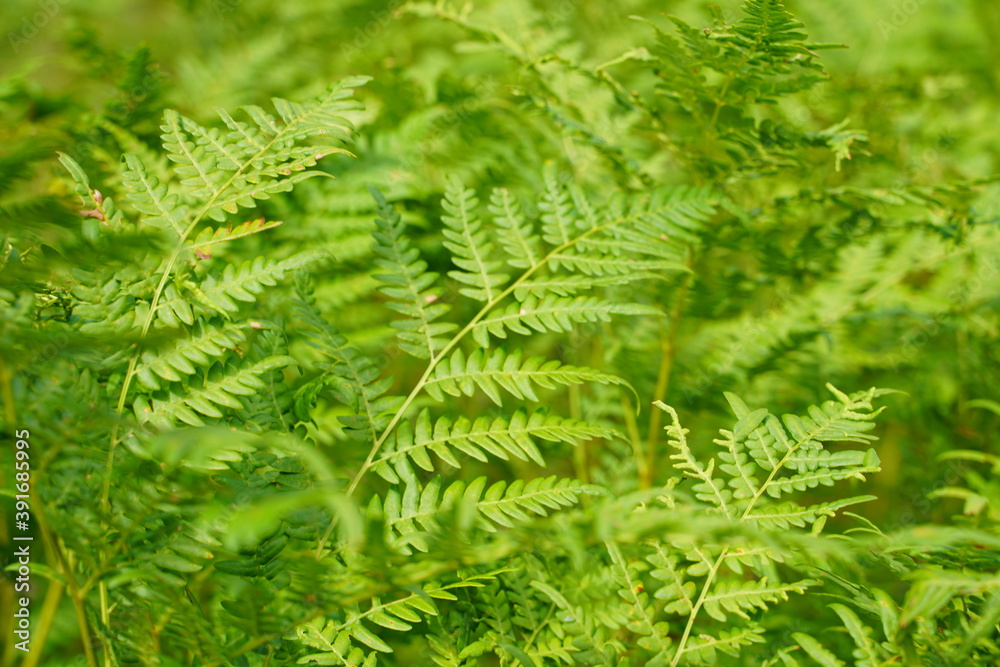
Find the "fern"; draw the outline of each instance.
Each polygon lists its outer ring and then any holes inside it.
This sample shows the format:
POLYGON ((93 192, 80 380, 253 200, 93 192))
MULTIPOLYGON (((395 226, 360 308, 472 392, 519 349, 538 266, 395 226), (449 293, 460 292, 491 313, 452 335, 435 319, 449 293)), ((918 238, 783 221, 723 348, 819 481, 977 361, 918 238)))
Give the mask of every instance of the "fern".
POLYGON ((400 346, 404 351, 421 358, 430 358, 447 343, 443 335, 455 330, 455 325, 447 322, 434 323, 450 309, 445 303, 436 303, 440 295, 429 289, 438 277, 436 273, 426 271, 427 263, 419 259, 419 253, 404 235, 405 225, 398 214, 394 213, 378 190, 372 192, 379 208, 378 231, 373 237, 377 240, 373 250, 383 259, 375 261, 382 269, 391 272, 375 276, 378 280, 387 284, 380 290, 396 301, 389 306, 406 316, 406 320, 398 321, 393 324, 399 331, 398 337, 400 346))
POLYGON ((449 272, 449 276, 467 287, 460 288, 460 293, 478 301, 493 302, 497 297, 510 276, 499 271, 501 263, 487 258, 493 255, 493 245, 488 239, 482 223, 475 214, 478 202, 473 191, 467 189, 458 181, 453 181, 446 192, 442 205, 447 214, 441 217, 444 224, 445 247, 452 253, 453 261, 461 270, 449 272))
MULTIPOLYGON (((522 666, 995 664, 1000 660, 996 458, 989 449, 999 410, 990 396, 996 333, 997 178, 981 172, 994 156, 982 122, 997 101, 979 85, 985 73, 932 47, 924 35, 973 53, 998 16, 984 7, 907 15, 908 62, 888 48, 849 73, 840 59, 820 64, 821 49, 780 0, 747 0, 738 11, 709 7, 707 28, 634 2, 649 20, 627 21, 613 4, 407 2, 382 10, 345 2, 337 21, 308 4, 235 3, 162 3, 157 19, 178 29, 176 43, 123 52, 100 36, 144 31, 110 0, 95 0, 87 15, 51 16, 29 41, 11 31, 12 48, 66 54, 79 70, 56 78, 30 64, 0 77, 0 115, 7 155, 0 158, 0 412, 15 445, 0 452, 0 495, 10 500, 11 521, 0 522, 0 541, 46 545, 0 583, 0 607, 30 611, 0 620, 5 637, 31 626, 25 666, 75 657, 89 665, 361 665, 522 666), (817 387, 889 377, 909 395, 890 415, 875 406, 884 389, 814 398, 817 387), (348 77, 324 93, 314 84, 349 71, 381 73, 360 106, 353 93, 368 77, 348 77), (197 100, 218 110, 208 123, 191 111, 161 110, 167 100, 197 100), (691 438, 728 407, 731 418, 715 439, 691 438)), ((893 38, 897 19, 866 5, 839 11, 798 7, 813 33, 893 38)), ((10 663, 20 648, 7 641, 0 662, 10 663)))
MULTIPOLYGON (((818 485, 878 471, 878 460, 872 449, 860 456, 836 457, 844 467, 816 463, 809 473, 800 473, 796 456, 803 451, 822 451, 827 442, 869 442, 872 420, 882 411, 872 408, 872 399, 888 392, 874 389, 849 396, 830 387, 837 400, 810 408, 808 417, 789 415, 781 422, 763 409, 751 411, 742 400, 730 393, 726 396, 738 421, 731 430, 723 430, 716 443, 723 448, 717 470, 714 458, 703 464, 692 451, 674 409, 660 402, 656 405, 672 417, 667 426, 675 469, 694 481, 691 488, 696 498, 730 522, 753 530, 813 526, 842 507, 873 499, 862 495, 826 505, 803 507, 790 500, 777 506, 772 499, 818 485)), ((791 555, 786 548, 760 549, 749 539, 701 547, 690 545, 685 557, 693 563, 683 567, 662 542, 651 542, 652 553, 644 558, 657 569, 650 575, 662 584, 654 595, 672 601, 661 611, 653 605, 638 572, 639 561, 629 562, 615 544, 608 546, 620 593, 629 605, 633 631, 647 637, 639 643, 652 653, 651 664, 700 663, 714 658, 716 650, 736 656, 743 647, 764 641, 762 628, 753 623, 751 613, 769 610, 773 605, 818 584, 817 580, 775 581, 774 562, 791 563, 791 555), (722 623, 733 613, 747 620, 750 625, 741 632, 695 631, 702 612, 722 623), (684 625, 678 642, 672 642, 660 614, 669 612, 684 625), (725 578, 724 569, 739 572, 745 563, 755 576, 751 581, 725 578)), ((819 455, 812 462, 825 460, 819 455)))
POLYGON ((485 462, 488 454, 506 461, 512 456, 545 465, 544 458, 535 441, 565 442, 576 445, 593 438, 611 438, 616 435, 612 430, 585 422, 556 416, 541 408, 529 414, 524 410, 517 410, 509 417, 479 417, 474 422, 464 417, 457 418, 441 417, 433 424, 428 410, 421 411, 412 427, 408 421, 403 421, 383 453, 374 462, 374 471, 393 483, 399 482, 392 466, 402 458, 407 458, 424 470, 431 471, 435 468, 428 453, 433 452, 438 458, 456 468, 462 467, 453 450, 485 462))

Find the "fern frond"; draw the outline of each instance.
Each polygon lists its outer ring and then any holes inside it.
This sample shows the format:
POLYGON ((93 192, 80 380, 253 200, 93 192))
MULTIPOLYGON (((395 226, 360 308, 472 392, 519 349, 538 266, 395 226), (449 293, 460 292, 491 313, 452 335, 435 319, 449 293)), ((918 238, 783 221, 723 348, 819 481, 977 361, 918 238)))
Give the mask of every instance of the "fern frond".
POLYGON ((229 263, 221 272, 211 272, 198 284, 181 284, 181 290, 174 284, 167 285, 163 293, 165 298, 160 299, 155 310, 159 322, 168 327, 178 327, 180 322, 193 325, 194 319, 190 304, 192 300, 203 307, 204 312, 220 314, 228 318, 240 310, 239 302, 248 303, 256 301, 257 297, 266 287, 275 285, 290 271, 301 268, 324 257, 325 253, 321 251, 306 251, 283 260, 271 260, 261 257, 245 261, 238 266, 229 263))
POLYGON ((419 258, 419 251, 412 247, 405 233, 405 223, 377 190, 371 189, 378 206, 377 231, 373 234, 375 241, 374 249, 379 258, 375 264, 385 272, 374 277, 385 284, 379 290, 396 301, 388 303, 389 307, 404 315, 406 319, 393 321, 392 326, 398 330, 399 346, 411 355, 424 359, 431 359, 448 341, 442 336, 457 328, 452 322, 434 322, 450 310, 448 305, 436 302, 440 295, 438 290, 431 287, 439 276, 435 273, 426 271, 428 264, 419 258))
POLYGON ((168 159, 176 164, 174 171, 182 177, 181 184, 188 188, 189 196, 198 198, 218 197, 221 193, 229 171, 237 169, 243 156, 235 153, 236 146, 231 147, 221 138, 219 130, 207 130, 192 120, 184 117, 174 110, 164 111, 161 140, 168 159), (190 140, 189 131, 196 139, 197 143, 190 140), (225 170, 221 165, 231 168, 225 170))
POLYGON ((407 419, 403 421, 380 457, 374 461, 374 471, 392 483, 399 483, 393 468, 401 457, 407 457, 424 470, 431 471, 435 468, 427 452, 432 452, 443 461, 456 468, 462 466, 452 449, 481 461, 487 461, 487 453, 507 461, 511 455, 520 460, 530 460, 545 466, 544 459, 535 441, 562 442, 574 445, 593 438, 610 438, 616 435, 611 429, 577 420, 560 417, 542 409, 530 413, 520 408, 509 417, 477 417, 474 422, 462 415, 454 419, 445 415, 432 423, 429 410, 421 411, 413 427, 407 419))
POLYGON ((321 158, 334 153, 351 154, 345 149, 328 145, 295 146, 295 141, 322 135, 341 140, 349 139, 352 125, 339 114, 361 108, 350 99, 354 87, 363 85, 368 79, 360 77, 343 81, 314 102, 298 103, 278 98, 271 100, 281 120, 254 106, 243 107, 253 123, 238 122, 222 110, 219 115, 230 130, 224 137, 221 132, 204 128, 172 111, 165 114, 162 128, 164 145, 191 197, 205 200, 201 215, 221 221, 241 207, 253 208, 257 199, 266 199, 272 194, 290 190, 294 184, 320 173, 308 170, 321 158))
POLYGON ((220 560, 214 563, 214 567, 221 572, 232 575, 247 578, 263 577, 270 580, 275 578, 283 569, 285 565, 284 559, 279 557, 290 541, 288 534, 279 529, 266 536, 256 546, 242 550, 240 554, 242 558, 226 560, 220 560))
POLYGON ((238 397, 252 395, 266 386, 259 376, 269 371, 296 364, 293 358, 286 356, 273 356, 252 363, 227 367, 216 363, 201 385, 191 384, 186 387, 170 386, 163 391, 152 394, 149 398, 141 396, 136 399, 134 406, 135 415, 140 424, 149 423, 157 428, 166 429, 179 422, 194 426, 204 426, 203 422, 199 415, 219 420, 224 416, 220 408, 242 409, 243 405, 238 397))
POLYGON ((303 420, 308 419, 308 413, 320 392, 329 387, 335 399, 351 408, 355 415, 339 418, 348 436, 372 444, 389 422, 389 415, 399 406, 401 398, 386 394, 392 383, 391 378, 381 378, 381 371, 373 360, 359 352, 316 311, 306 286, 300 282, 297 286, 297 297, 294 301, 297 316, 314 330, 305 333, 311 344, 331 360, 322 365, 322 374, 299 389, 295 399, 297 415, 303 420))
POLYGON ((719 652, 737 659, 743 647, 758 643, 765 643, 764 630, 758 624, 750 623, 745 627, 728 630, 720 630, 715 637, 704 633, 691 638, 685 647, 681 655, 695 664, 702 664, 711 665, 719 663, 719 652))
MULTIPOLYGON (((296 629, 296 636, 305 646, 320 650, 298 659, 301 664, 335 665, 346 667, 374 667, 377 663, 377 652, 392 653, 392 648, 365 624, 371 624, 396 631, 404 631, 403 626, 440 614, 434 600, 453 601, 457 599, 451 590, 482 585, 475 577, 444 586, 424 586, 419 591, 393 601, 385 602, 375 596, 366 610, 361 610, 357 605, 348 610, 344 621, 316 619, 296 629)), ((490 576, 480 576, 481 580, 490 576)))
POLYGON ((615 222, 610 228, 631 228, 643 234, 651 240, 673 240, 696 244, 702 224, 714 211, 719 195, 709 187, 678 186, 655 190, 647 196, 629 196, 618 193, 608 202, 605 217, 615 222), (621 226, 618 221, 627 223, 621 226))
MULTIPOLYGON (((260 376, 265 385, 263 389, 242 401, 244 405, 229 421, 230 427, 240 427, 252 432, 276 431, 282 433, 292 432, 294 423, 293 412, 295 389, 285 376, 283 369, 274 369, 260 376)), ((250 325, 261 325, 262 331, 255 337, 249 354, 256 358, 289 355, 287 341, 275 324, 257 322, 250 325)), ((282 485, 300 488, 308 485, 308 477, 298 461, 285 456, 285 466, 279 469, 284 473, 280 478, 282 485)))
POLYGON ((190 250, 196 250, 231 241, 279 227, 283 223, 279 221, 266 221, 264 217, 245 222, 235 226, 220 227, 215 229, 207 227, 188 245, 190 250))
POLYGON ((669 457, 675 461, 674 467, 689 476, 700 481, 693 488, 697 498, 705 502, 715 505, 718 511, 731 518, 735 517, 738 510, 733 503, 734 493, 725 487, 726 483, 714 476, 715 460, 711 458, 707 466, 703 466, 696 458, 687 442, 688 429, 681 427, 675 409, 660 402, 655 402, 654 405, 668 413, 671 417, 672 422, 664 427, 668 435, 668 444, 678 451, 669 457))
POLYGON ((133 191, 127 197, 139 212, 144 213, 143 222, 153 227, 172 229, 179 237, 184 234, 189 207, 182 203, 179 194, 170 191, 168 184, 162 183, 156 176, 148 174, 140 158, 136 155, 126 154, 124 159, 128 169, 122 173, 123 183, 133 191))
POLYGON ((770 497, 775 498, 793 491, 803 491, 807 489, 815 488, 820 485, 827 486, 833 486, 836 481, 851 479, 865 480, 865 474, 876 472, 880 471, 880 461, 874 450, 869 450, 862 463, 845 470, 819 468, 813 471, 789 476, 772 480, 764 490, 770 497))
POLYGON ((857 504, 874 500, 876 496, 865 496, 851 497, 804 507, 793 503, 784 503, 759 507, 746 514, 745 520, 754 522, 761 528, 767 530, 785 530, 791 526, 802 527, 812 524, 822 516, 834 516, 838 510, 857 504))
POLYGON ((613 576, 619 588, 618 595, 623 601, 622 606, 629 618, 627 629, 639 636, 637 645, 655 654, 651 660, 656 664, 666 664, 667 653, 673 643, 669 633, 669 625, 665 622, 658 622, 656 609, 644 587, 635 565, 627 561, 617 544, 608 541, 606 545, 611 559, 613 576))
POLYGON ((823 667, 845 667, 846 663, 840 660, 830 651, 811 635, 805 633, 797 632, 791 635, 798 643, 801 648, 810 658, 823 667))
POLYGON ((496 348, 490 351, 478 348, 466 357, 462 349, 457 349, 437 365, 425 384, 426 391, 434 400, 443 401, 445 393, 454 396, 473 396, 477 390, 483 391, 498 406, 502 405, 501 389, 517 398, 537 402, 538 398, 534 386, 550 389, 560 385, 565 386, 591 382, 629 387, 628 383, 616 376, 583 367, 565 365, 557 360, 547 360, 540 356, 524 359, 522 349, 508 354, 504 348, 496 348))
POLYGON ((534 332, 563 332, 572 330, 574 324, 584 322, 609 322, 612 315, 662 315, 662 311, 652 306, 631 303, 619 304, 610 303, 595 297, 579 297, 571 298, 549 295, 539 298, 528 295, 524 301, 510 305, 496 314, 485 318, 476 324, 472 332, 474 338, 483 348, 489 348, 489 334, 506 340, 508 331, 528 336, 534 332))
POLYGON ((494 224, 499 228, 499 241, 510 257, 507 264, 515 268, 525 269, 538 265, 544 254, 540 240, 531 221, 524 218, 520 211, 520 206, 515 197, 505 188, 495 188, 491 195, 489 210, 493 217, 494 224))
POLYGON ((790 593, 803 593, 807 588, 819 584, 814 580, 803 580, 789 584, 771 584, 766 576, 758 581, 741 582, 735 581, 718 583, 711 593, 704 597, 704 608, 707 614, 719 621, 726 622, 726 613, 732 613, 749 620, 748 611, 768 609, 768 604, 787 599, 790 593))
POLYGON ((542 238, 548 243, 555 246, 567 245, 570 241, 578 235, 578 223, 575 210, 569 194, 563 186, 558 181, 554 165, 550 162, 543 171, 543 182, 544 190, 538 201, 538 206, 542 213, 541 220, 542 238))
MULTIPOLYGON (((529 296, 541 298, 547 295, 572 296, 582 291, 586 291, 601 287, 626 285, 633 282, 659 280, 664 279, 664 274, 647 271, 635 270, 615 275, 591 275, 586 272, 582 275, 574 274, 560 274, 542 278, 527 280, 521 283, 515 288, 514 295, 515 299, 522 302, 527 300, 529 296)), ((655 268, 667 270, 677 268, 674 264, 657 264, 655 268)), ((582 258, 574 257, 569 261, 575 265, 577 260, 582 258)))
POLYGON ((465 286, 459 289, 460 293, 475 300, 492 303, 498 296, 503 286, 509 279, 509 275, 500 272, 501 262, 489 259, 494 254, 493 246, 475 211, 478 201, 473 190, 466 188, 456 177, 448 184, 442 204, 446 214, 441 217, 445 227, 443 233, 445 240, 444 245, 452 254, 452 262, 462 270, 448 272, 449 276, 465 286))
POLYGON ((475 503, 480 513, 496 524, 506 527, 514 527, 514 521, 528 521, 531 514, 547 517, 549 510, 556 510, 571 506, 584 494, 600 494, 605 493, 598 487, 588 485, 574 479, 560 479, 554 475, 546 478, 537 477, 527 482, 518 479, 508 484, 503 481, 496 482, 480 497, 486 483, 486 477, 478 478, 469 484, 464 493, 464 499, 475 503))
POLYGON ((661 272, 676 272, 685 268, 680 263, 671 260, 641 259, 615 254, 561 253, 554 253, 551 257, 553 264, 595 278, 632 276, 634 272, 640 275, 661 272))
POLYGON ((161 384, 157 378, 172 382, 180 382, 184 377, 196 374, 199 367, 203 368, 211 366, 212 362, 219 359, 246 340, 245 325, 233 323, 218 327, 207 325, 189 337, 178 340, 167 350, 147 350, 143 352, 136 368, 136 376, 143 386, 151 390, 159 389, 161 384))
POLYGON ((748 0, 741 9, 749 15, 734 25, 733 31, 746 40, 739 43, 746 48, 759 49, 763 46, 776 56, 791 57, 797 54, 808 53, 801 43, 808 37, 800 30, 804 27, 784 8, 782 0, 748 0))
POLYGON ((427 538, 440 530, 435 517, 454 503, 454 494, 449 491, 445 495, 445 502, 441 502, 442 479, 437 475, 422 486, 413 472, 405 463, 396 467, 405 481, 402 490, 395 485, 386 492, 384 502, 377 494, 372 497, 367 510, 368 521, 377 520, 384 522, 387 541, 404 553, 411 553, 410 546, 421 552, 427 552, 429 548, 427 538))
POLYGON ((440 532, 437 516, 463 503, 475 508, 481 517, 480 527, 488 532, 496 532, 496 526, 512 528, 518 523, 527 523, 534 516, 547 516, 550 511, 564 509, 577 503, 581 495, 604 493, 600 488, 571 479, 560 479, 555 475, 545 478, 536 478, 526 482, 520 479, 510 483, 499 481, 487 487, 487 479, 481 476, 468 483, 460 479, 444 489, 441 477, 437 475, 421 486, 409 465, 404 463, 395 468, 405 483, 401 492, 398 487, 390 488, 383 502, 377 495, 373 497, 368 509, 368 519, 383 520, 389 539, 406 552, 410 546, 424 553, 429 549, 428 537, 440 532))
POLYGON ((889 657, 885 651, 878 646, 871 636, 872 632, 861 620, 854 611, 841 604, 830 604, 830 608, 839 616, 855 644, 853 655, 856 667, 879 667, 889 657))
POLYGON ((679 566, 677 557, 668 553, 661 543, 655 542, 650 545, 654 551, 645 558, 653 568, 650 572, 650 576, 664 583, 656 591, 654 597, 666 601, 663 612, 684 615, 689 614, 693 609, 697 592, 695 581, 688 581, 684 569, 679 566))

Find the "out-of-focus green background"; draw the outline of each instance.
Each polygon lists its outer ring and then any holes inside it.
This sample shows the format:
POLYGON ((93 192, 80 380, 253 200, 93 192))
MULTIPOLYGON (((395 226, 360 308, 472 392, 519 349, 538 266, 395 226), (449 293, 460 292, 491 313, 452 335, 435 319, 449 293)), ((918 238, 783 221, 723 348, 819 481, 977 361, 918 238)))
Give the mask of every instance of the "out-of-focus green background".
MULTIPOLYGON (((501 185, 527 191, 549 160, 571 165, 573 178, 598 194, 610 182, 637 189, 594 146, 602 141, 642 164, 658 183, 688 183, 693 176, 662 155, 655 136, 586 79, 552 63, 553 54, 592 70, 652 42, 652 30, 633 14, 667 26, 659 13, 674 13, 696 27, 711 23, 707 3, 691 1, 505 0, 462 2, 221 0, 4 0, 0 10, 0 159, 23 163, 30 177, 0 187, 0 209, 37 224, 37 240, 58 247, 61 231, 80 223, 63 205, 71 191, 54 156, 58 150, 76 157, 96 182, 120 185, 117 168, 123 150, 158 158, 159 118, 167 107, 209 124, 213 107, 267 106, 271 96, 304 100, 349 74, 373 77, 357 94, 367 109, 352 117, 358 126, 357 160, 328 160, 339 186, 310 182, 265 206, 270 219, 292 220, 265 240, 248 239, 246 250, 283 254, 336 237, 341 265, 317 279, 317 296, 326 316, 371 353, 387 343, 389 311, 375 303, 370 255, 371 203, 364 186, 375 185, 404 207, 434 270, 448 271, 433 217, 448 174, 459 175, 472 187, 501 185), (571 119, 538 105, 549 91, 554 99, 587 100, 571 119), (565 128, 575 123, 597 134, 590 144, 565 128)), ((879 422, 881 473, 865 488, 881 498, 864 511, 886 531, 924 521, 946 521, 962 507, 956 501, 930 502, 928 496, 959 478, 956 466, 934 462, 949 449, 997 450, 997 415, 980 407, 1000 398, 1000 257, 995 230, 1000 217, 1000 186, 984 182, 1000 172, 1000 3, 992 0, 792 0, 786 3, 814 40, 848 46, 821 52, 830 80, 809 92, 782 100, 774 115, 813 133, 843 122, 867 134, 838 169, 826 151, 772 174, 734 177, 722 184, 750 224, 719 223, 718 246, 705 250, 683 312, 674 377, 664 401, 676 406, 693 432, 707 433, 729 422, 722 391, 733 391, 780 414, 826 399, 824 381, 849 391, 875 386, 905 390, 879 422), (858 295, 850 291, 850 261, 895 277, 858 295), (764 321, 768 335, 746 336, 747 326, 764 321)), ((657 363, 643 357, 661 333, 649 327, 633 332, 620 328, 543 342, 572 364, 599 358, 628 377, 642 397, 654 396, 657 363)), ((643 94, 653 89, 650 78, 621 62, 608 67, 643 94)), ((398 356, 385 368, 404 385, 420 368, 398 356)), ((336 436, 336 413, 327 414, 316 438, 325 446, 336 436)), ((644 299, 671 304, 677 286, 653 287, 644 299)), ((731 22, 741 18, 739 0, 716 2, 731 22)))

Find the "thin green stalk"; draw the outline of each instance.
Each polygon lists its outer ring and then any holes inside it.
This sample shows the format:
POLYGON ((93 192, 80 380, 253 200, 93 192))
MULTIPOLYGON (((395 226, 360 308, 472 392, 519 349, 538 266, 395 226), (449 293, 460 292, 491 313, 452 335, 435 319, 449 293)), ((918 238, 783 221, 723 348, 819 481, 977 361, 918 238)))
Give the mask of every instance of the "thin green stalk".
POLYGON ((644 489, 651 485, 651 475, 648 468, 648 461, 643 449, 643 445, 634 411, 627 395, 622 390, 621 395, 622 412, 626 423, 626 429, 631 443, 639 481, 639 488, 644 489))
POLYGON ((727 545, 713 565, 707 576, 701 591, 699 597, 691 611, 685 628, 682 636, 678 643, 677 649, 670 663, 670 667, 676 667, 681 658, 697 617, 711 588, 711 586, 718 571, 727 555, 729 547, 727 545))
MULTIPOLYGON (((670 316, 667 330, 661 338, 661 357, 653 399, 654 401, 665 401, 669 387, 672 370, 676 355, 676 341, 684 306, 690 286, 693 280, 693 273, 686 273, 678 292, 677 298, 670 316)), ((661 428, 662 410, 651 410, 646 451, 648 458, 645 468, 651 474, 656 468, 657 449, 661 428)), ((648 478, 642 488, 648 488, 652 480, 648 478)), ((687 263, 690 269, 691 260, 687 263)))
POLYGON ((4 405, 4 414, 9 428, 14 428, 16 425, 17 418, 14 400, 13 388, 12 384, 13 380, 13 374, 7 366, 3 359, 0 357, 0 391, 2 394, 4 405))
MULTIPOLYGON (((37 504, 35 510, 35 517, 46 548, 53 562, 57 564, 58 569, 65 578, 74 609, 88 667, 98 667, 98 661, 92 643, 90 635, 90 625, 87 618, 85 600, 86 594, 82 592, 74 577, 74 565, 71 553, 64 552, 57 538, 49 530, 41 504, 37 504)), ((43 650, 43 645, 39 645, 35 650, 39 653, 43 650)))
POLYGON ((47 637, 52 626, 66 587, 63 583, 50 578, 41 613, 36 623, 32 640, 34 646, 33 650, 26 654, 21 663, 21 667, 37 667, 43 653, 47 637))

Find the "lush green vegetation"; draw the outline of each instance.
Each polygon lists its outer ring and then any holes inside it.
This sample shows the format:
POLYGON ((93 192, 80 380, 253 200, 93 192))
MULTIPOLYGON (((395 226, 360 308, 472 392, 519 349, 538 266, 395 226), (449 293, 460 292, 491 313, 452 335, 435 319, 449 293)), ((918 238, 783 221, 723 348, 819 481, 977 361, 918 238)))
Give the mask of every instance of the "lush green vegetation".
POLYGON ((5 447, 0 455, 3 665, 438 665, 442 667, 577 665, 997 665, 1000 659, 1000 456, 997 449, 1000 274, 1000 46, 1000 11, 988 0, 866 3, 525 0, 276 2, 272 0, 14 1, 0 6, 8 43, 0 65, 0 389, 5 447))

